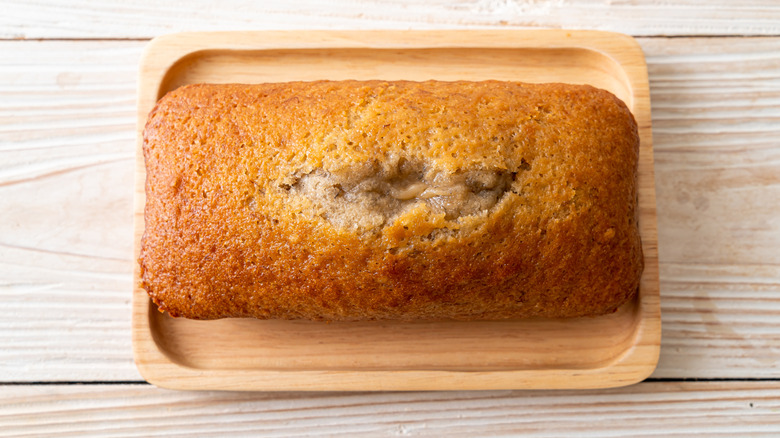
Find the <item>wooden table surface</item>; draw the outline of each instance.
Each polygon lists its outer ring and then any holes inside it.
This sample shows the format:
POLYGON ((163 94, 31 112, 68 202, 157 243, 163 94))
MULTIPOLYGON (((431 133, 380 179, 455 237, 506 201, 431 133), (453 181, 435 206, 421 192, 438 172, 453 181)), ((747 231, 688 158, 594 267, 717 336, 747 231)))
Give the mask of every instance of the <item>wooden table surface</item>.
POLYGON ((148 0, 110 4, 94 0, 0 1, 0 373, 0 436, 196 436, 201 435, 336 436, 643 436, 666 435, 780 436, 780 2, 772 0, 734 1, 475 0, 411 1, 342 0, 326 2, 289 0, 278 5, 231 0, 174 2, 148 0), (171 32, 213 30, 542 28, 546 27, 609 30, 635 35, 646 54, 650 79, 656 170, 663 339, 659 367, 648 381, 621 389, 577 391, 485 391, 370 393, 272 393, 182 392, 160 389, 144 383, 133 364, 130 336, 130 308, 132 277, 132 206, 137 66, 148 39, 171 32))

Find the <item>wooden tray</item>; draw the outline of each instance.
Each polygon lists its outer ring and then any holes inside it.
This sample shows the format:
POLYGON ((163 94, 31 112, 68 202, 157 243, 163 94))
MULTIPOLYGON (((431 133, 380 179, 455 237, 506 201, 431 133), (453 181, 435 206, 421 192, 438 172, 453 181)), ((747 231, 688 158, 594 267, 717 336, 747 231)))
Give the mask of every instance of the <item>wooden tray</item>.
POLYGON ((610 316, 569 320, 538 319, 495 322, 416 322, 325 323, 228 319, 208 322, 177 319, 159 313, 139 284, 139 270, 136 266, 133 306, 133 340, 135 361, 143 377, 158 386, 181 389, 263 390, 422 390, 614 387, 638 382, 653 372, 659 356, 660 322, 656 219, 649 90, 644 54, 632 38, 618 34, 588 31, 358 31, 191 33, 159 37, 148 45, 140 66, 135 211, 136 258, 143 230, 144 186, 145 175, 140 133, 155 102, 167 92, 188 83, 248 83, 327 79, 490 80, 585 83, 609 90, 627 103, 638 121, 641 139, 639 174, 640 227, 646 264, 638 298, 610 316))

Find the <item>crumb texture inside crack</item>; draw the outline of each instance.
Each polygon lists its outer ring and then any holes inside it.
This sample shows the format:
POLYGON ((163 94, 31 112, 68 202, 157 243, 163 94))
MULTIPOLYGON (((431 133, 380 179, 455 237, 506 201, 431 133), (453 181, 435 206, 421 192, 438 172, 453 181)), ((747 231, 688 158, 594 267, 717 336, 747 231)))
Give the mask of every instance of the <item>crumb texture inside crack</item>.
POLYGON ((335 226, 346 229, 364 231, 377 231, 393 222, 395 218, 413 209, 423 208, 433 215, 444 215, 444 220, 453 221, 463 216, 487 214, 509 189, 516 173, 503 170, 471 170, 450 172, 427 169, 423 164, 399 160, 394 166, 381 166, 374 162, 336 172, 331 172, 318 168, 308 173, 294 176, 290 179, 291 184, 283 183, 280 188, 289 191, 292 196, 301 196, 310 200, 322 217, 335 226))

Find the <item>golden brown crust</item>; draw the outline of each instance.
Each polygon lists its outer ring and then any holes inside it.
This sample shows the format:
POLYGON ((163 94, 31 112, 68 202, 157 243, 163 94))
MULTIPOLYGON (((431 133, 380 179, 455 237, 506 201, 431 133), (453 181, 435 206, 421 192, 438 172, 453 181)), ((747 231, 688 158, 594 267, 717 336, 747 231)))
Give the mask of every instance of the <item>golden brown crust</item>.
POLYGON ((346 81, 248 85, 193 85, 180 88, 163 97, 149 116, 142 143, 147 167, 145 228, 140 259, 143 285, 158 307, 174 316, 202 319, 233 317, 342 320, 379 319, 493 319, 536 316, 560 318, 611 313, 636 293, 643 265, 636 219, 636 174, 639 143, 635 121, 624 104, 608 92, 587 86, 498 82, 366 82, 346 81), (454 173, 488 169, 513 178, 497 203, 482 213, 447 219, 420 202, 375 227, 355 229, 335 224, 315 201, 295 194, 290 182, 318 170, 338 175, 372 162, 381 170, 400 162, 417 163, 425 172, 454 173))

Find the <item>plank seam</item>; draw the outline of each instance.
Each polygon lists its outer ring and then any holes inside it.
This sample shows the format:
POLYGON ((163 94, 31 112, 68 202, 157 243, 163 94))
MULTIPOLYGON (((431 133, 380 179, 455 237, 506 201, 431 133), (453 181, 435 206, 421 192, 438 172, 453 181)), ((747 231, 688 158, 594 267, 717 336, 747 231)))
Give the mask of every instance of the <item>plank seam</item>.
POLYGON ((22 42, 26 41, 37 42, 46 42, 50 41, 57 42, 89 42, 112 41, 120 41, 118 42, 127 41, 141 41, 139 42, 150 41, 154 37, 94 37, 84 38, 52 37, 33 38, 21 37, 0 37, 0 42, 10 41, 11 42, 22 42))
POLYGON ((675 378, 651 378, 646 379, 642 382, 654 383, 677 382, 780 382, 780 377, 743 377, 711 378, 699 378, 695 377, 675 378))
POLYGON ((113 381, 107 380, 105 381, 28 381, 30 382, 22 381, 18 381, 0 382, 0 387, 5 386, 43 386, 66 385, 152 385, 147 382, 142 380, 121 380, 113 381))
MULTIPOLYGON (((28 38, 26 37, 0 37, 0 42, 20 42, 24 41, 43 42, 75 42, 126 41, 131 42, 135 41, 139 42, 150 41, 155 37, 87 37, 83 38, 55 37, 28 38)), ((697 38, 780 38, 780 34, 679 34, 667 35, 659 34, 657 35, 631 35, 637 39, 674 39, 697 38)), ((450 30, 463 30, 468 31, 468 29, 454 28, 450 30)), ((395 29, 381 29, 377 28, 376 30, 397 30, 395 29)), ((342 29, 348 31, 353 29, 342 29)))
MULTIPOLYGON (((146 385, 151 386, 151 384, 142 380, 106 380, 104 381, 18 381, 0 382, 0 387, 5 386, 52 386, 61 385, 65 386, 70 385, 146 385)), ((649 378, 639 383, 655 383, 708 382, 780 382, 780 377, 760 377, 756 378, 746 377, 724 378, 698 378, 694 377, 676 378, 649 378)))

